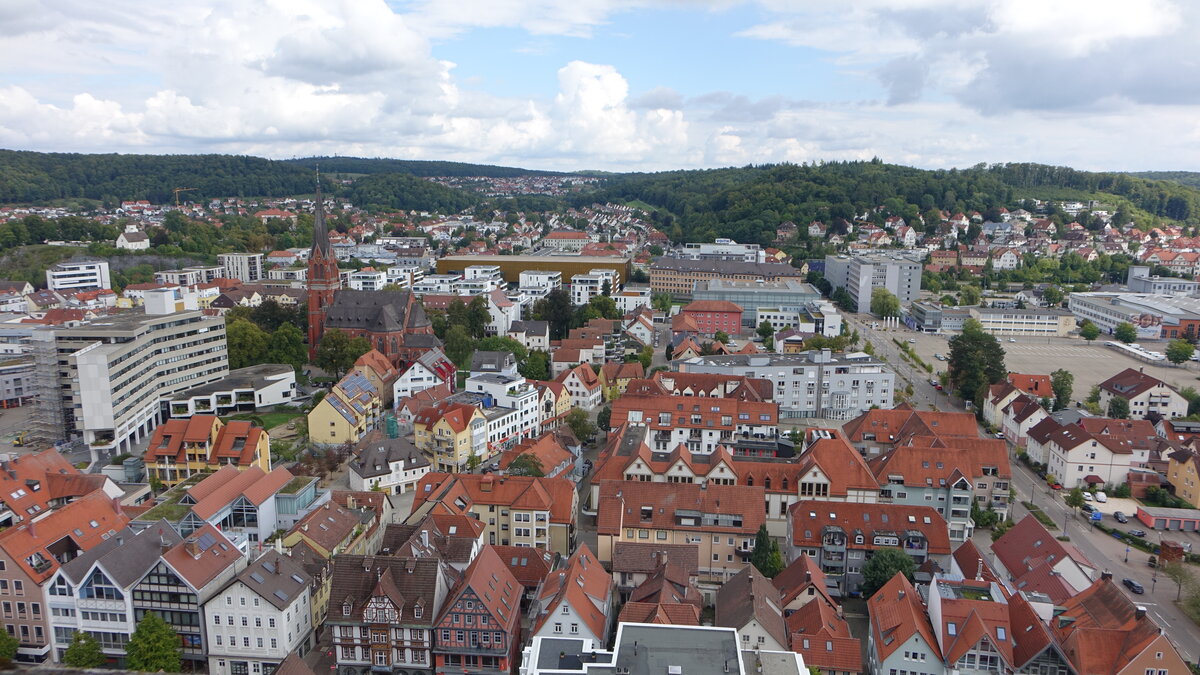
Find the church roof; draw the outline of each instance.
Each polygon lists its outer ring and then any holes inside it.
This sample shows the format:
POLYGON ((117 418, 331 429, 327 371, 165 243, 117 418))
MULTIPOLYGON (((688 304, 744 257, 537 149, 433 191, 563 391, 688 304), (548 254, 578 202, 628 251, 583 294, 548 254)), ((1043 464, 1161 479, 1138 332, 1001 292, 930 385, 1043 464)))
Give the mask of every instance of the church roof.
POLYGON ((431 324, 421 304, 414 301, 409 291, 367 291, 341 290, 337 294, 326 315, 325 330, 333 328, 355 329, 378 333, 397 332, 427 327, 431 324))

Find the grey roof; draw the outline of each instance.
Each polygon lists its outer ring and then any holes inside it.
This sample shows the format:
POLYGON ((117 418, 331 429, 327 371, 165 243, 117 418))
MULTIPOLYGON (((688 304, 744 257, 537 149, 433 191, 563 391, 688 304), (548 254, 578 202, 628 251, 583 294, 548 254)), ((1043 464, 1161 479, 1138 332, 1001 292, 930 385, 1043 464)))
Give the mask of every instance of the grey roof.
POLYGON ((515 363, 514 355, 510 352, 500 351, 475 351, 472 356, 471 369, 471 373, 480 372, 498 372, 515 363))
POLYGON ((167 521, 161 520, 136 534, 128 528, 109 538, 96 547, 87 551, 63 565, 62 570, 69 580, 77 584, 82 582, 94 564, 98 563, 113 582, 123 588, 127 588, 142 578, 159 560, 165 544, 168 548, 182 542, 182 538, 167 521))
POLYGON ((293 371, 293 366, 284 364, 261 364, 239 369, 232 370, 224 377, 219 380, 190 389, 175 395, 172 400, 179 401, 184 401, 197 396, 207 396, 215 393, 228 392, 237 389, 258 389, 267 386, 274 382, 271 378, 286 374, 293 371))
POLYGON ((524 333, 532 335, 549 335, 549 326, 548 321, 543 321, 532 320, 528 321, 515 321, 511 323, 509 333, 524 333))
POLYGON ((358 456, 349 463, 349 468, 362 478, 372 478, 390 473, 390 463, 404 461, 406 470, 428 466, 429 462, 425 455, 408 438, 400 437, 360 442, 358 456))
POLYGON ((402 343, 404 347, 425 349, 442 348, 443 344, 441 340, 435 335, 429 334, 418 333, 414 334, 404 334, 402 343))
POLYGON ((312 584, 312 579, 300 565, 277 551, 272 550, 266 553, 250 564, 234 579, 233 583, 241 583, 280 610, 285 609, 297 599, 312 584))
POLYGON ((752 565, 748 565, 720 588, 716 598, 715 625, 742 630, 753 618, 785 649, 789 644, 787 631, 781 610, 780 593, 770 580, 752 565))
POLYGON ((619 633, 620 640, 615 646, 617 668, 632 675, 661 675, 668 672, 668 666, 678 666, 685 675, 711 675, 722 672, 725 663, 729 662, 731 672, 736 672, 740 655, 737 634, 732 631, 701 627, 683 626, 624 624, 619 633), (636 642, 641 648, 635 649, 636 642))
POLYGON ((422 305, 407 291, 367 291, 341 290, 336 295, 333 303, 328 310, 325 325, 326 330, 333 328, 359 329, 374 332, 398 332, 408 329, 424 328, 431 325, 422 305))

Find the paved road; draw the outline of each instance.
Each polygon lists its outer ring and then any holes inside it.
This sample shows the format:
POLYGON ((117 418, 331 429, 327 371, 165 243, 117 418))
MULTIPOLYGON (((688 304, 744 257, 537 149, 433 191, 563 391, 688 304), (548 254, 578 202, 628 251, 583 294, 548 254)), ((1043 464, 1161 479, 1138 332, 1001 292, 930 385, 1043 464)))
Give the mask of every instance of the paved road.
MULTIPOLYGON (((1200 628, 1174 604, 1177 593, 1175 583, 1166 577, 1156 578, 1154 569, 1147 567, 1148 555, 1136 549, 1130 549, 1113 537, 1091 527, 1087 521, 1071 513, 1064 503, 1061 494, 1048 489, 1043 482, 1024 465, 1013 459, 1013 483, 1020 500, 1029 501, 1040 508, 1065 530, 1053 533, 1057 536, 1066 533, 1072 543, 1097 566, 1112 573, 1118 584, 1122 578, 1133 578, 1147 589, 1144 595, 1133 595, 1122 587, 1134 602, 1145 607, 1167 633, 1188 660, 1195 663, 1200 656, 1200 628)), ((1029 512, 1018 502, 1013 507, 1013 519, 1022 518, 1029 512)), ((1149 539, 1161 538, 1162 532, 1150 531, 1149 539)), ((1122 527, 1110 518, 1106 518, 1104 525, 1122 527)), ((981 532, 989 543, 991 537, 985 532, 981 532)))
POLYGON ((901 357, 901 351, 892 340, 897 339, 905 343, 914 333, 903 326, 882 326, 875 328, 870 327, 875 319, 869 315, 846 314, 844 317, 851 330, 857 330, 860 335, 860 346, 869 341, 873 345, 876 355, 885 358, 888 364, 899 377, 896 390, 903 390, 906 385, 911 384, 914 392, 910 399, 915 408, 955 409, 956 402, 948 393, 936 389, 929 381, 946 368, 944 362, 933 359, 931 355, 922 358, 935 366, 932 373, 912 365, 901 357))

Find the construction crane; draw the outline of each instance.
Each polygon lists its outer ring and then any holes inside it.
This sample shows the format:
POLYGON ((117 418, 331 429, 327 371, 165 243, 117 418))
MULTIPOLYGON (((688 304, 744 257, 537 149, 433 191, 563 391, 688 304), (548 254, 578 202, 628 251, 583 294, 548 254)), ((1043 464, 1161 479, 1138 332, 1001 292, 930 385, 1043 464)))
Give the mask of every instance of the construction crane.
POLYGON ((197 188, 176 187, 172 191, 174 194, 176 207, 180 207, 180 200, 179 196, 181 192, 192 191, 199 189, 197 188))

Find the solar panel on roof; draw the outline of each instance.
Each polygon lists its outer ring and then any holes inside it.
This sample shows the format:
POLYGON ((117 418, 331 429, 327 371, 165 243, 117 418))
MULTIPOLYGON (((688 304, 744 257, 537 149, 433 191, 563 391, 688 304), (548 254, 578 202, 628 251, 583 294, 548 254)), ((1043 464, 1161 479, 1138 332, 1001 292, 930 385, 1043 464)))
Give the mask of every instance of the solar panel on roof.
POLYGON ((216 543, 216 538, 210 533, 205 533, 198 539, 197 544, 202 551, 206 551, 216 543))

